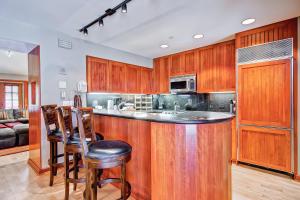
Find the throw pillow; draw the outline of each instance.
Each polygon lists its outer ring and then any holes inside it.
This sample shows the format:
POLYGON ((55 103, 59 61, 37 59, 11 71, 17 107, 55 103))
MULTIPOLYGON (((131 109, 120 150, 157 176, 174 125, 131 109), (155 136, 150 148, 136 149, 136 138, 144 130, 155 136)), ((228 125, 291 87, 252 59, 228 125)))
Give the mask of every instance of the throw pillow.
POLYGON ((15 109, 14 108, 13 113, 14 119, 24 118, 23 117, 23 110, 15 109))

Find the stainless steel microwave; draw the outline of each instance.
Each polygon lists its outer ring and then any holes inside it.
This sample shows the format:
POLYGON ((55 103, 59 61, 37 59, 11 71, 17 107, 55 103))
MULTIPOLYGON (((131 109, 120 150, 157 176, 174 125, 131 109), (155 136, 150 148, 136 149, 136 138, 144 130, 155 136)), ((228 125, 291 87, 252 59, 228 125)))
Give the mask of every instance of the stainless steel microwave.
POLYGON ((186 75, 182 76, 170 77, 170 92, 173 93, 192 93, 196 92, 196 75, 186 75))

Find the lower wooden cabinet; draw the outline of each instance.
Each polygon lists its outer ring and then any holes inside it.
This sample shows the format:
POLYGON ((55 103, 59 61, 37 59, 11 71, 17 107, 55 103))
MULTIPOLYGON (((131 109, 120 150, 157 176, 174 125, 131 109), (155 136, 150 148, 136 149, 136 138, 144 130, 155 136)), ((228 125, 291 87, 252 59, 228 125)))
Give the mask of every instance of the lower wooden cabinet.
POLYGON ((241 126, 239 129, 239 161, 245 162, 270 168, 287 172, 291 172, 291 132, 287 130, 281 130, 268 128, 264 128, 248 126, 241 126))

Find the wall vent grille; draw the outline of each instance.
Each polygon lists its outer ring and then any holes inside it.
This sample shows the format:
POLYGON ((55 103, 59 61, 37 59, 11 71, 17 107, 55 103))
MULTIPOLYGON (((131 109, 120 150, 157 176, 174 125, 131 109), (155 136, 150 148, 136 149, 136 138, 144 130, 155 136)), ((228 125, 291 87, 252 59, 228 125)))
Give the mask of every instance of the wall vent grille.
POLYGON ((58 47, 68 49, 72 49, 72 42, 70 41, 65 40, 61 39, 58 39, 58 47))
POLYGON ((240 64, 246 64, 276 60, 288 58, 293 57, 293 39, 291 38, 287 38, 289 39, 285 39, 268 43, 253 46, 244 48, 239 48, 237 51, 237 56, 238 58, 237 63, 240 64))

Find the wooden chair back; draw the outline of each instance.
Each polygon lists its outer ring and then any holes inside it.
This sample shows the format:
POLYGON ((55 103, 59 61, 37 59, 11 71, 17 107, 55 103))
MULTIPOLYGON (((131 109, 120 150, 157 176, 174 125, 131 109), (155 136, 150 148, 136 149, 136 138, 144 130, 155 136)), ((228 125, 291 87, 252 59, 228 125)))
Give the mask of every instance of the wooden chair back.
POLYGON ((70 106, 59 106, 61 107, 57 107, 56 110, 58 118, 59 126, 61 131, 63 135, 63 136, 65 142, 64 143, 65 145, 69 138, 73 138, 74 136, 74 131, 72 121, 72 110, 70 106))
MULTIPOLYGON (((86 156, 89 150, 88 151, 88 147, 86 137, 86 133, 87 129, 84 127, 85 121, 90 120, 91 120, 91 115, 83 114, 85 113, 81 110, 83 109, 78 109, 77 112, 77 118, 79 131, 81 147, 82 147, 82 158, 85 165, 86 163, 86 156)), ((93 130, 92 128, 91 130, 93 130)))
MULTIPOLYGON (((82 108, 78 108, 78 113, 79 111, 82 115, 82 120, 84 131, 85 137, 91 139, 91 142, 95 142, 97 141, 96 134, 94 130, 93 123, 94 119, 93 108, 89 107, 80 107, 82 108)), ((78 122, 78 119, 77 120, 78 122)))
POLYGON ((51 135, 54 132, 58 131, 59 129, 58 117, 57 116, 56 109, 57 105, 55 104, 51 105, 45 105, 41 106, 42 111, 44 119, 45 125, 47 131, 47 135, 51 135))

